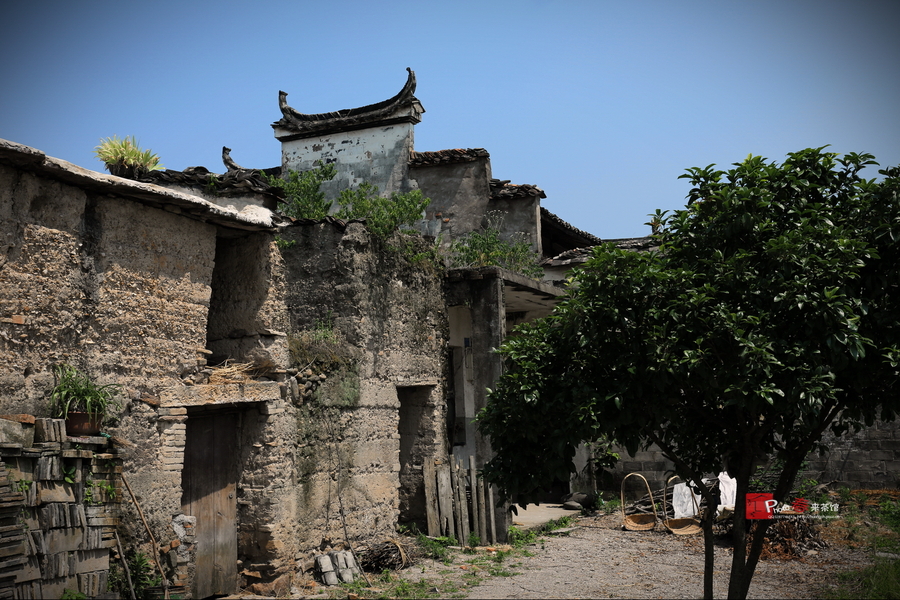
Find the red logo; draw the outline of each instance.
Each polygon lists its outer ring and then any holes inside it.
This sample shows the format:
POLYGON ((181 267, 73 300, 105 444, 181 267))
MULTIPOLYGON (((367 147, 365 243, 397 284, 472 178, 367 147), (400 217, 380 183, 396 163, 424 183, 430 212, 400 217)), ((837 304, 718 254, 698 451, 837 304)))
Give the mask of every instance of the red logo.
POLYGON ((772 493, 748 493, 746 496, 746 519, 772 519, 777 502, 774 499, 772 493))
POLYGON ((809 501, 805 499, 801 498, 796 498, 792 504, 792 510, 799 513, 803 513, 807 511, 809 507, 809 501))

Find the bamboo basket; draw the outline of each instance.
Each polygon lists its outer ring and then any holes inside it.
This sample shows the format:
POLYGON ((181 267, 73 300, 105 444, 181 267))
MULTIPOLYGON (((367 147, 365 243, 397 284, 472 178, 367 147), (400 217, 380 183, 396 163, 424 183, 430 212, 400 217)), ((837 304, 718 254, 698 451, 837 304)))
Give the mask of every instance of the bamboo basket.
POLYGON ((655 504, 650 486, 645 477, 637 473, 630 473, 623 478, 620 492, 621 506, 623 518, 623 525, 625 529, 633 531, 645 531, 652 530, 655 526, 657 519, 655 504), (639 514, 625 515, 625 509, 624 488, 625 480, 633 475, 643 480, 647 488, 653 510, 653 514, 639 514))
MULTIPOLYGON (((669 486, 674 479, 680 479, 678 475, 668 478, 663 496, 664 504, 664 516, 663 525, 672 533, 678 535, 691 535, 701 532, 702 528, 696 518, 692 517, 667 519, 668 514, 666 501, 669 486)), ((692 493, 692 499, 694 503, 697 514, 699 514, 699 507, 695 498, 692 493)))

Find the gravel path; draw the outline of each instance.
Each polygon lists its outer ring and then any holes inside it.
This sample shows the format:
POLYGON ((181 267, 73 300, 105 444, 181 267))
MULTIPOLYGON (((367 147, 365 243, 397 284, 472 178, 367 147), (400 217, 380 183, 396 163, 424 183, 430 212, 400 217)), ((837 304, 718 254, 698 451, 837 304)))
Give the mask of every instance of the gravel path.
MULTIPOLYGON (((508 576, 485 576, 479 585, 467 588, 468 598, 703 598, 703 536, 677 536, 661 531, 638 532, 622 531, 620 516, 581 518, 577 529, 565 535, 548 535, 527 548, 534 556, 507 558, 507 569, 515 574, 508 576)), ((837 573, 870 564, 871 558, 865 551, 842 548, 827 548, 802 559, 760 561, 750 588, 750 598, 818 598, 822 589, 833 581, 837 573)), ((465 573, 457 563, 449 567, 435 561, 426 561, 407 571, 403 578, 456 579, 465 573)), ((716 547, 715 598, 727 598, 731 548, 716 547)), ((461 553, 456 560, 461 563, 467 556, 461 553)))
MULTIPOLYGON (((677 536, 660 531, 642 532, 623 531, 618 526, 621 520, 608 518, 581 518, 578 529, 564 536, 548 536, 529 549, 536 555, 519 560, 522 566, 514 569, 518 574, 508 577, 491 577, 469 591, 469 598, 701 598, 703 589, 703 536, 677 536)), ((837 572, 854 568, 870 562, 863 551, 827 548, 811 556, 797 560, 761 560, 750 588, 750 598, 816 598, 837 572)), ((725 547, 716 547, 714 593, 716 597, 726 597, 732 549, 725 547)))

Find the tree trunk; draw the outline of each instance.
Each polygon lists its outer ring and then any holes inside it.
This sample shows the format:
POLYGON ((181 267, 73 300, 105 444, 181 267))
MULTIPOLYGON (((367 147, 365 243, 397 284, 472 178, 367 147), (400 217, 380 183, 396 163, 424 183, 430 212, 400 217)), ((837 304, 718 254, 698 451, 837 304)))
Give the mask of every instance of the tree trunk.
POLYGON ((705 558, 704 567, 704 600, 713 600, 714 548, 714 537, 712 528, 716 513, 716 507, 707 501, 707 510, 703 517, 704 549, 705 558))
POLYGON ((747 575, 746 564, 747 549, 746 544, 746 498, 755 454, 749 440, 745 438, 739 462, 736 483, 735 507, 733 531, 733 558, 729 582, 728 599, 743 600, 746 596, 746 591, 749 587, 749 579, 747 575))

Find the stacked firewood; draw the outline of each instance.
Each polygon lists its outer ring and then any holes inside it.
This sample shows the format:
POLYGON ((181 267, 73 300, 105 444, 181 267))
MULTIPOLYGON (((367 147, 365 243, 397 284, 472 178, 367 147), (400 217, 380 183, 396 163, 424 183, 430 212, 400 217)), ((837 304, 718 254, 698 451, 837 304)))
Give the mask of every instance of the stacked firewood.
POLYGON ((368 572, 380 573, 386 569, 397 570, 404 568, 412 563, 405 547, 398 541, 391 538, 382 542, 364 546, 355 550, 361 567, 368 572))

